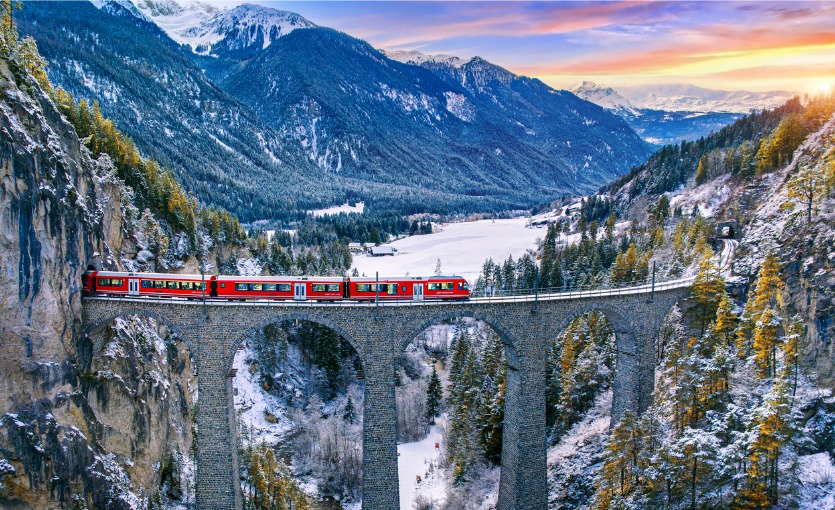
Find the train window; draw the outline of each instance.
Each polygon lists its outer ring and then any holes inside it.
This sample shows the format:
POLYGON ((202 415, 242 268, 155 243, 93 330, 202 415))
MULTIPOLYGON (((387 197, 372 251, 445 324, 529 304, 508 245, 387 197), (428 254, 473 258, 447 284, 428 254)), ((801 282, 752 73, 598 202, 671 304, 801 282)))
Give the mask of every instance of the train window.
POLYGON ((339 292, 340 290, 340 285, 338 284, 328 284, 327 287, 327 291, 330 292, 339 292))
POLYGON ((371 285, 367 284, 357 284, 357 289, 356 287, 357 292, 370 292, 371 290, 371 285))
POLYGON ((153 281, 149 280, 141 280, 141 287, 146 289, 153 288, 153 281))
POLYGON ((178 285, 178 282, 174 281, 167 281, 166 283, 166 287, 169 289, 177 289, 178 285))
POLYGON ((99 286, 116 287, 122 287, 122 279, 110 278, 98 278, 99 286))
POLYGON ((249 286, 250 290, 255 291, 262 291, 262 284, 260 283, 251 283, 253 284, 249 284, 249 286))
POLYGON ((404 294, 407 290, 407 288, 405 285, 401 287, 403 288, 401 289, 404 294))
POLYGON ((312 287, 313 292, 325 292, 326 290, 326 285, 324 284, 313 284, 312 287))
POLYGON ((427 285, 427 289, 430 290, 438 290, 439 288, 439 284, 437 283, 428 283, 427 285))
POLYGON ((276 291, 277 289, 277 285, 275 284, 263 284, 263 290, 266 291, 276 291))
POLYGON ((468 290, 468 283, 466 282, 458 282, 458 290, 468 290))
POLYGON ((248 289, 248 285, 245 283, 236 283, 235 285, 235 289, 238 291, 247 291, 248 289))
POLYGON ((155 280, 154 283, 154 288, 164 288, 165 284, 165 282, 161 280, 155 280))
POLYGON ((203 282, 193 282, 192 285, 193 289, 198 290, 203 290, 205 287, 205 283, 203 282))
POLYGON ((443 290, 454 290, 454 284, 451 282, 443 282, 441 283, 440 284, 440 289, 443 290))
POLYGON ((398 288, 397 284, 388 284, 383 287, 387 287, 387 293, 390 295, 396 295, 397 293, 397 288, 398 288))
POLYGON ((278 291, 283 292, 290 292, 291 290, 291 285, 288 283, 281 283, 283 284, 278 284, 278 291))
POLYGON ((179 282, 179 289, 182 290, 191 290, 191 286, 190 284, 191 282, 190 282, 183 281, 179 282))
POLYGON ((225 288, 225 283, 221 283, 220 286, 221 288, 225 288))

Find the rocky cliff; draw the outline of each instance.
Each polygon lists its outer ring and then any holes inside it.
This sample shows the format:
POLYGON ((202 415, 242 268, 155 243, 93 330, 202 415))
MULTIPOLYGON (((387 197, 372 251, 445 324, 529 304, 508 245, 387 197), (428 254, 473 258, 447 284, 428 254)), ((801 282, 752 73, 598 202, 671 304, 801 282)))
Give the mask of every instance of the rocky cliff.
POLYGON ((125 236, 122 215, 130 191, 115 177, 113 165, 108 156, 94 157, 81 143, 72 126, 62 117, 47 95, 32 81, 13 74, 5 61, 0 60, 0 259, 3 275, 0 285, 0 508, 148 508, 169 499, 187 499, 192 407, 191 388, 196 388, 189 352, 161 326, 150 321, 131 318, 117 321, 88 336, 81 329, 80 276, 89 263, 116 270, 125 236))

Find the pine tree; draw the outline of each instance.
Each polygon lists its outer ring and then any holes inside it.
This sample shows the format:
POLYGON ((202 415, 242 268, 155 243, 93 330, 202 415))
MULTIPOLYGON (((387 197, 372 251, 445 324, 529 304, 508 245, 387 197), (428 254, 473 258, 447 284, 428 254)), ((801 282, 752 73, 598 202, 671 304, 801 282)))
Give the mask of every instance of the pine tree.
POLYGON ((748 450, 748 466, 745 486, 735 498, 735 506, 742 508, 766 508, 777 504, 779 491, 779 462, 780 452, 792 435, 793 431, 790 401, 787 381, 781 378, 772 386, 760 407, 756 409, 754 422, 751 427, 755 432, 754 439, 748 450))
POLYGON ((753 289, 752 295, 748 301, 736 334, 738 351, 740 356, 746 357, 753 352, 762 374, 769 376, 775 374, 776 362, 776 353, 779 342, 779 332, 781 321, 780 311, 784 308, 784 291, 785 285, 780 278, 778 260, 776 254, 772 253, 766 256, 753 289))
POLYGON ((701 262, 699 271, 695 278, 692 288, 692 293, 695 304, 692 313, 700 328, 700 335, 704 335, 709 321, 715 318, 718 305, 722 297, 726 292, 724 279, 721 275, 720 271, 713 259, 712 254, 706 254, 701 262))
POLYGON ((611 436, 604 452, 604 461, 598 476, 598 487, 593 500, 592 508, 602 510, 613 508, 627 508, 626 501, 633 497, 636 490, 642 482, 638 467, 639 450, 641 433, 639 420, 632 410, 626 410, 620 421, 611 432, 611 436))
POLYGON ((442 386, 435 367, 433 364, 433 368, 427 388, 426 413, 430 424, 435 424, 435 419, 440 413, 440 409, 442 398, 442 386))
POLYGON ((812 214, 818 202, 825 197, 835 184, 830 176, 823 170, 806 165, 790 178, 787 184, 788 188, 788 195, 789 199, 799 202, 803 207, 808 225, 812 220, 812 214))
POLYGON ((343 420, 351 424, 356 423, 355 408, 351 395, 348 395, 347 401, 343 413, 343 420))
POLYGON ((738 318, 732 308, 732 302, 724 287, 717 306, 716 315, 716 319, 713 327, 713 331, 716 336, 725 342, 728 347, 732 345, 734 336, 738 323, 738 318))
POLYGON ((695 180, 696 185, 700 185, 707 181, 708 177, 707 166, 707 155, 704 155, 699 161, 697 170, 695 180))

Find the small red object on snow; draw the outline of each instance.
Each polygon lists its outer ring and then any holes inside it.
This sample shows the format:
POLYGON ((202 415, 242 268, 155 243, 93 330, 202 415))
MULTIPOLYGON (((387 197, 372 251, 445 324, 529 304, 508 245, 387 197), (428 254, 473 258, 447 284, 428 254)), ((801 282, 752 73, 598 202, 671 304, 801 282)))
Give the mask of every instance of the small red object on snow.
POLYGON ((439 444, 437 441, 435 444, 435 449, 439 449, 439 444))

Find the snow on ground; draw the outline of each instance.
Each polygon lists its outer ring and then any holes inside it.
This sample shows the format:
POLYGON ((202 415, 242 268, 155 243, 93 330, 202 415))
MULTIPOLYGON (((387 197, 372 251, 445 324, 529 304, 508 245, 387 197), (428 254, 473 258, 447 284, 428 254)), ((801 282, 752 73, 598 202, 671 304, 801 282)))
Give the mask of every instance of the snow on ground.
POLYGON ((334 206, 322 209, 318 209, 310 211, 314 216, 319 217, 327 215, 337 215, 343 212, 348 213, 358 213, 362 214, 364 211, 364 202, 357 202, 355 206, 352 206, 346 203, 338 206, 334 206))
POLYGON ((353 267, 366 276, 373 276, 377 270, 381 276, 433 276, 437 260, 441 260, 442 272, 447 275, 461 275, 474 284, 486 258, 491 258, 496 262, 503 262, 511 254, 515 259, 534 247, 537 238, 545 238, 545 229, 525 228, 528 218, 488 220, 446 224, 441 231, 431 234, 411 236, 388 244, 397 250, 394 256, 372 257, 368 255, 358 255, 353 257, 353 267))
POLYGON ((610 389, 599 395, 593 408, 589 410, 581 421, 577 423, 563 435, 555 446, 549 448, 547 454, 549 497, 549 509, 578 508, 585 508, 594 491, 594 480, 597 472, 600 468, 599 457, 605 446, 611 419, 612 390, 610 389))
POLYGON ((446 472, 437 468, 441 450, 434 447, 441 444, 445 428, 445 416, 436 419, 436 425, 431 427, 429 435, 421 441, 398 444, 398 463, 400 494, 400 509, 411 509, 416 495, 421 493, 439 503, 444 499, 447 487, 446 472), (422 477, 422 482, 417 482, 416 476, 422 477))
POLYGON ((251 373, 247 360, 254 357, 254 353, 247 347, 236 354, 233 363, 233 368, 237 371, 233 381, 235 392, 234 400, 235 410, 242 424, 247 427, 252 434, 251 441, 256 444, 265 441, 269 444, 277 444, 290 429, 292 425, 288 419, 285 407, 278 399, 263 389, 258 382, 258 372, 251 373))
POLYGON ((824 452, 816 454, 798 457, 799 470, 798 474, 801 486, 799 493, 799 508, 812 508, 820 510, 830 510, 835 509, 835 464, 828 453, 824 452))
POLYGON ((683 214, 688 215, 692 213, 694 207, 698 205, 700 214, 704 217, 709 218, 713 217, 718 207, 728 199, 733 191, 730 185, 731 175, 727 174, 715 179, 709 181, 691 190, 686 190, 682 189, 668 194, 672 208, 677 206, 681 207, 683 214))

